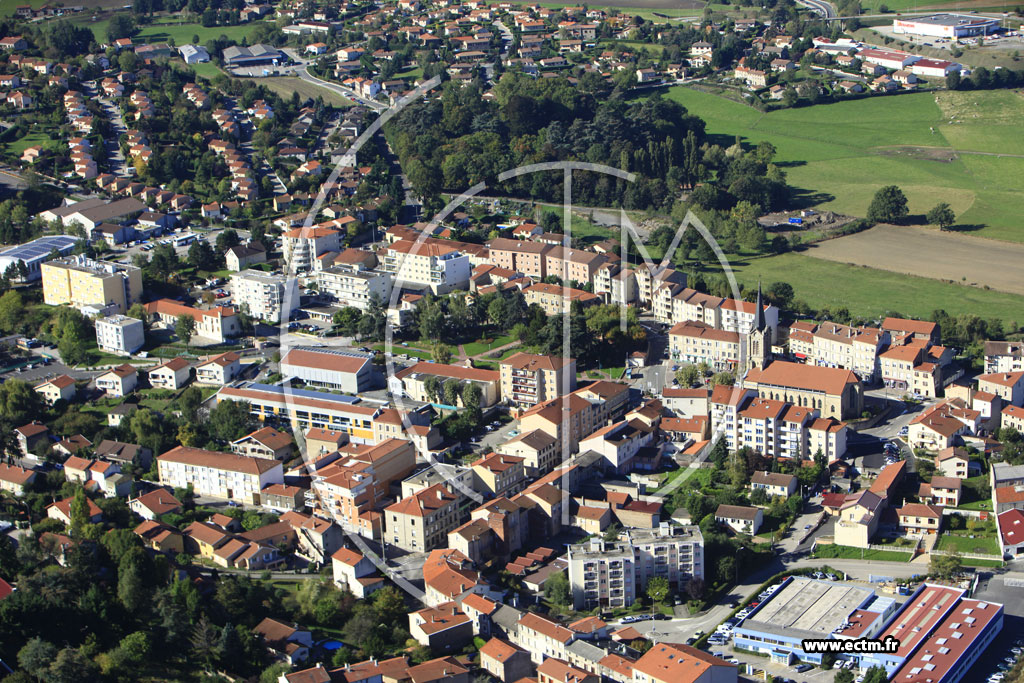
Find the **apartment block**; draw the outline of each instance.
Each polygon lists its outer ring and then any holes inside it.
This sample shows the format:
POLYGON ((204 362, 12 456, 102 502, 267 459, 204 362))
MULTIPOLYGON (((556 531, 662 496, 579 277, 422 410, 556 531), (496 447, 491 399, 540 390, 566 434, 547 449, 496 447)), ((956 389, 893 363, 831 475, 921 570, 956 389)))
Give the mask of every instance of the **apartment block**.
POLYGON ((252 317, 272 323, 279 322, 297 308, 300 302, 296 280, 287 277, 249 269, 235 274, 231 280, 235 304, 240 307, 244 306, 252 317))
POLYGON ((738 367, 742 342, 738 333, 715 329, 702 322, 690 321, 677 324, 669 330, 669 348, 671 359, 688 364, 696 364, 705 363, 716 371, 735 371, 738 367))
POLYGON ((158 457, 158 469, 161 483, 167 486, 185 488, 191 485, 196 495, 208 496, 256 505, 260 504, 260 491, 268 485, 284 483, 282 464, 275 460, 251 457, 179 446, 158 457))
POLYGON ((447 545, 447 533, 458 526, 459 516, 456 496, 444 484, 437 484, 399 501, 385 509, 386 541, 410 552, 424 552, 447 545))
POLYGON ((576 388, 576 359, 544 356, 522 353, 517 353, 500 362, 501 395, 503 399, 521 407, 532 406, 572 391, 576 388))
POLYGON ((317 257, 327 252, 339 252, 342 248, 340 231, 327 227, 312 226, 293 229, 285 232, 282 236, 282 255, 290 273, 301 273, 313 270, 315 261, 317 257))
POLYGON ((137 351, 144 345, 145 339, 144 323, 140 320, 122 315, 115 315, 95 320, 95 329, 98 347, 103 351, 114 354, 129 355, 137 351))
POLYGON ((853 371, 862 382, 871 383, 881 378, 880 353, 890 344, 890 334, 886 331, 875 328, 855 327, 829 322, 796 322, 791 325, 789 335, 789 351, 791 356, 809 365, 841 368, 853 371))
POLYGON ((545 283, 538 283, 522 289, 526 304, 536 304, 542 308, 548 316, 563 315, 571 308, 572 304, 578 302, 583 307, 601 303, 601 298, 595 294, 578 289, 545 283))
POLYGON ((624 532, 617 541, 606 541, 602 538, 593 538, 582 544, 570 546, 568 550, 568 572, 575 610, 588 610, 597 607, 627 607, 645 590, 650 579, 656 577, 665 578, 675 590, 683 590, 691 578, 704 578, 703 538, 699 529, 691 526, 684 527, 663 523, 656 529, 631 529, 624 532))
POLYGON ((444 294, 457 289, 468 289, 471 268, 470 257, 454 246, 435 243, 420 243, 409 240, 400 240, 387 247, 384 251, 380 266, 380 270, 391 274, 397 284, 407 288, 423 287, 428 288, 435 294, 444 294))
POLYGON ((392 278, 390 273, 364 269, 360 265, 340 264, 322 270, 317 273, 318 290, 320 294, 328 296, 337 304, 365 311, 369 309, 370 303, 375 299, 385 306, 389 304, 392 288, 392 278))
POLYGON ((1024 343, 1004 341, 986 341, 984 345, 985 363, 985 373, 1006 373, 1024 371, 1024 343))
POLYGON ((142 292, 142 269, 124 264, 90 259, 80 255, 51 260, 42 264, 41 269, 44 303, 51 305, 70 305, 89 314, 117 313, 125 314, 132 304, 138 301, 142 292))
POLYGON ((375 446, 359 446, 351 453, 314 472, 312 486, 306 495, 307 503, 316 514, 337 521, 343 530, 372 539, 382 539, 384 530, 384 516, 381 511, 388 499, 390 486, 406 478, 413 470, 416 462, 415 449, 410 441, 399 439, 388 439, 375 446))

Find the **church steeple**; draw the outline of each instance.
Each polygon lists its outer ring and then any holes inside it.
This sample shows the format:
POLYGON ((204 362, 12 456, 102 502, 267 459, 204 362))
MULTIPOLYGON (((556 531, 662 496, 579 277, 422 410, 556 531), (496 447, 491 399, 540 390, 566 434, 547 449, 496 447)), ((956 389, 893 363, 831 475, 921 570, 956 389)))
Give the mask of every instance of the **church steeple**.
POLYGON ((761 282, 759 280, 756 302, 755 318, 753 324, 753 330, 762 331, 766 326, 766 320, 763 311, 761 282))

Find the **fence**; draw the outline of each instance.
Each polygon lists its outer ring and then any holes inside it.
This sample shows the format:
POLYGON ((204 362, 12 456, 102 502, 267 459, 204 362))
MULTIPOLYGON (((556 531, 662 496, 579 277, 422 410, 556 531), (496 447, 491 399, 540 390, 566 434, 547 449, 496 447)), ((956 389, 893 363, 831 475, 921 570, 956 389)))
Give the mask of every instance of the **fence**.
POLYGON ((958 555, 963 558, 968 559, 984 560, 1002 562, 1004 558, 1000 555, 992 554, 969 553, 965 553, 954 551, 933 549, 929 554, 938 555, 958 555))

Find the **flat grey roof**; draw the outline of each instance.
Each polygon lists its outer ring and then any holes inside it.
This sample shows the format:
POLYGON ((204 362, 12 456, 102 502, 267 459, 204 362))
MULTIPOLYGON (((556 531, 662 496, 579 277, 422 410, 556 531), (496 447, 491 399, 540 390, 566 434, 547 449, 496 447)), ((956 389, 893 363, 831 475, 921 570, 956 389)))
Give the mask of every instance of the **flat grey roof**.
POLYGON ((835 582, 810 579, 805 577, 794 577, 783 589, 779 590, 757 609, 755 614, 743 622, 742 627, 751 630, 761 630, 773 633, 790 633, 796 636, 813 633, 817 637, 827 637, 847 620, 848 616, 875 595, 870 589, 835 582))
POLYGON ((924 17, 909 18, 904 20, 919 23, 944 26, 957 26, 967 24, 973 24, 989 22, 997 22, 998 20, 990 17, 973 15, 956 14, 942 13, 924 17))

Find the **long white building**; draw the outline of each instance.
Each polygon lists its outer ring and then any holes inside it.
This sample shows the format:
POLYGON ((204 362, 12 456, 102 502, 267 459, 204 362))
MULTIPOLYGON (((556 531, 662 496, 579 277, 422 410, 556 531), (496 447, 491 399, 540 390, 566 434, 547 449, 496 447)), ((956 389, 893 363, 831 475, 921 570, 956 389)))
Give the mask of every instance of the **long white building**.
POLYGON ((188 447, 179 446, 158 457, 158 470, 161 484, 184 488, 191 484, 196 495, 240 501, 249 504, 260 504, 260 491, 268 485, 284 483, 282 463, 276 460, 261 458, 255 458, 188 447))

